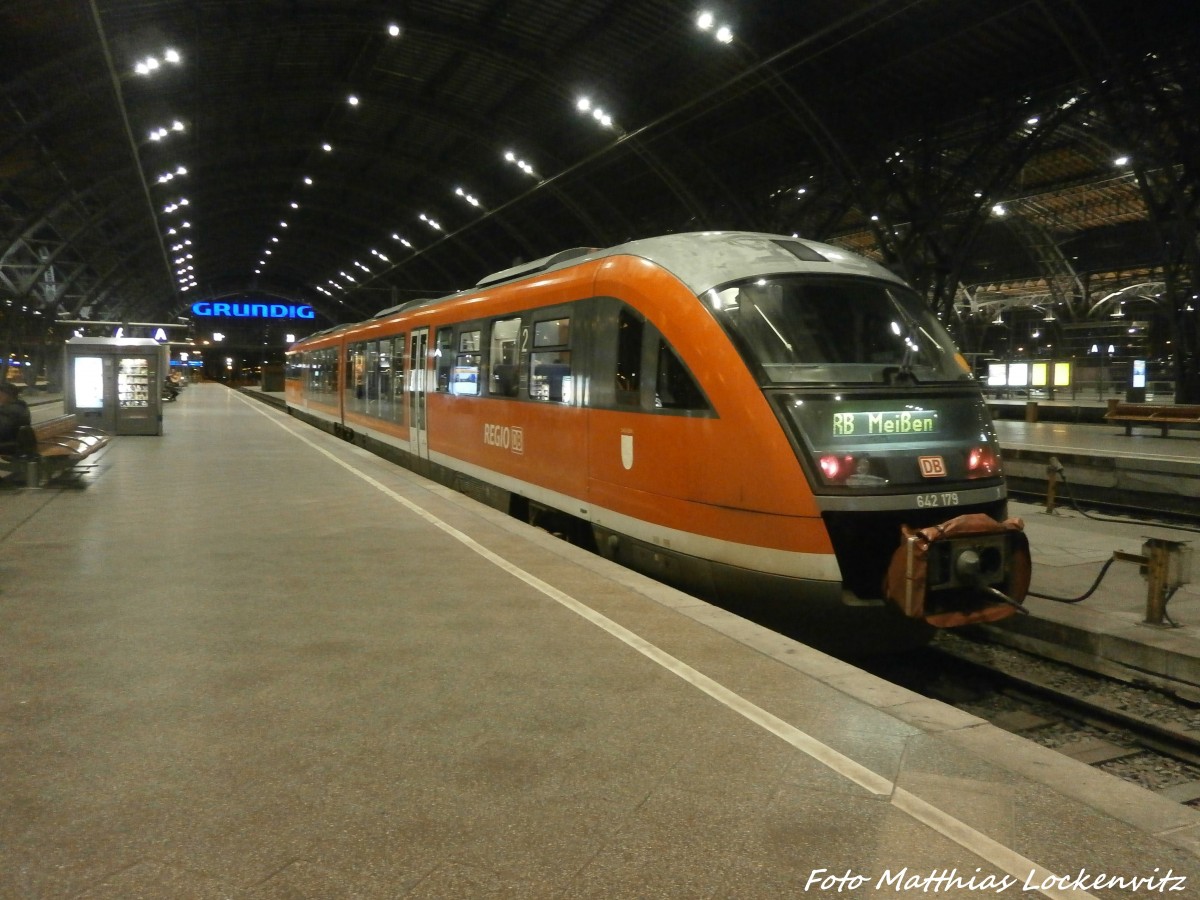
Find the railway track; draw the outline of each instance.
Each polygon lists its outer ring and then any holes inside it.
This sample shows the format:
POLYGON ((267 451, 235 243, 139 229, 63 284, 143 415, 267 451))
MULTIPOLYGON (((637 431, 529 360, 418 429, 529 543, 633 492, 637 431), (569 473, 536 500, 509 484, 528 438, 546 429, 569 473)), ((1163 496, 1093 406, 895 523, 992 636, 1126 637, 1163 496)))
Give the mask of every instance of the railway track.
POLYGON ((1066 466, 1055 456, 1038 451, 1014 451, 1023 464, 1007 474, 1006 481, 1009 499, 1044 507, 1071 509, 1084 516, 1099 518, 1114 517, 1200 531, 1200 519, 1190 490, 1172 490, 1163 486, 1160 478, 1145 477, 1139 487, 1137 478, 1128 478, 1126 482, 1113 483, 1110 470, 1099 466, 1089 474, 1087 460, 1068 460, 1066 466), (1030 475, 1030 462, 1038 471, 1036 478, 1030 475))
POLYGON ((926 650, 864 665, 867 669, 898 684, 983 718, 1002 728, 1181 803, 1200 807, 1200 708, 1151 688, 1120 682, 1016 650, 979 641, 957 634, 943 634, 926 650))
MULTIPOLYGON (((1167 503, 1155 507, 1152 497, 1143 505, 1108 501, 1091 498, 1077 502, 1072 495, 1063 490, 1055 500, 1055 508, 1070 509, 1085 516, 1112 517, 1131 522, 1143 521, 1147 524, 1167 527, 1200 528, 1200 518, 1195 515, 1194 511, 1184 512, 1171 508, 1167 503)), ((1008 494, 1010 500, 1045 507, 1046 502, 1045 484, 1030 486, 1015 485, 1010 479, 1008 494)))

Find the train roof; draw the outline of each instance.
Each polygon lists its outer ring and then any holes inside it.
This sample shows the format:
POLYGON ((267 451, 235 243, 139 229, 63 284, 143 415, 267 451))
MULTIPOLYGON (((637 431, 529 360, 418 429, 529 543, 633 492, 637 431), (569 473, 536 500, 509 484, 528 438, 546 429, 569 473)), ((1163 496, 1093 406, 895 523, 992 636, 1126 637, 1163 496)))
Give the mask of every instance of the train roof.
MULTIPOLYGON (((376 312, 369 321, 381 319, 403 311, 424 307, 467 296, 484 289, 610 257, 633 256, 645 259, 672 273, 697 295, 735 280, 792 273, 811 273, 868 276, 905 284, 903 280, 880 264, 853 252, 831 245, 778 234, 736 231, 706 231, 674 234, 636 240, 608 248, 571 248, 485 276, 472 288, 440 297, 416 299, 376 312)), ((332 327, 312 337, 323 336, 348 328, 358 328, 366 322, 332 327)))
POLYGON ((869 276, 904 284, 903 280, 880 264, 858 254, 830 245, 789 236, 755 232, 710 231, 678 234, 638 240, 612 248, 601 255, 632 255, 646 258, 674 274, 698 295, 728 282, 751 277, 783 274, 795 272, 869 276))
POLYGON ((710 289, 734 280, 795 272, 864 275, 903 283, 902 279, 881 265, 865 257, 832 245, 776 234, 734 231, 708 231, 675 234, 642 239, 603 249, 574 248, 486 276, 477 283, 476 288, 488 287, 613 256, 630 255, 646 259, 671 272, 698 295, 710 289))

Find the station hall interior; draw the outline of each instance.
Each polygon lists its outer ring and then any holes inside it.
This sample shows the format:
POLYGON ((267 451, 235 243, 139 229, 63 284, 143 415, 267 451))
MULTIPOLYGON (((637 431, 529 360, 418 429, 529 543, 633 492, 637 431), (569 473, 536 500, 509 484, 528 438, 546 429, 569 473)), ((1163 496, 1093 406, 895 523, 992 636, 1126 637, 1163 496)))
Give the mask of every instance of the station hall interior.
MULTIPOLYGON (((848 251, 907 283, 954 343, 989 419, 980 440, 1003 451, 1003 487, 989 455, 981 465, 1028 538, 1033 592, 1007 620, 978 625, 1002 654, 1033 654, 1181 702, 1169 739, 1195 743, 1200 730, 1200 597, 1190 570, 1200 470, 1200 3, 1100 0, 729 0, 711 5, 649 0, 0 0, 0 378, 28 403, 37 444, 0 455, 0 898, 757 898, 899 894, 1153 897, 1200 886, 1200 761, 1163 763, 1154 784, 1113 774, 1138 767, 1116 738, 1087 738, 1074 753, 1021 736, 1046 722, 1021 712, 999 724, 968 706, 935 699, 721 605, 576 546, 554 525, 532 528, 487 501, 514 481, 462 488, 482 467, 430 479, 429 436, 398 438, 417 418, 414 389, 380 415, 381 381, 330 415, 293 376, 344 334, 388 326, 515 272, 562 271, 622 244, 740 232, 793 254, 848 251), (81 372, 92 372, 90 420, 79 426, 81 372), (1103 507, 1133 521, 1091 520, 1077 505, 1103 507), (426 454, 407 469, 390 456, 426 454)), ((501 310, 462 349, 496 363, 498 324, 522 324, 501 310)), ((652 456, 622 432, 609 464, 628 472, 652 456)), ((411 359, 420 322, 395 331, 394 373, 411 359)), ((522 432, 491 423, 471 432, 509 453, 522 432)), ((679 530, 628 551, 657 564, 679 530)), ((957 493, 921 492, 924 524, 957 493)), ((571 352, 565 316, 542 353, 571 352)), ((381 360, 369 335, 338 351, 381 360)), ((910 422, 883 399, 862 416, 910 422)), ((514 407, 552 399, 522 381, 514 407)), ((695 409, 654 420, 680 434, 695 409)), ((646 378, 640 412, 663 412, 646 378)))
POLYGON ((0 150, 0 362, 32 385, 58 376, 61 342, 72 335, 148 337, 160 334, 212 377, 252 379, 304 331, 273 320, 216 322, 191 314, 194 302, 308 304, 318 328, 360 320, 399 303, 467 288, 489 273, 572 247, 603 247, 658 234, 725 228, 796 235, 867 254, 914 284, 947 325, 976 370, 1002 393, 1104 397, 1126 389, 1139 359, 1153 395, 1197 403, 1197 72, 1194 4, 1090 2, 768 2, 689 6, 673 2, 454 2, 423 4, 306 0, 175 2, 48 0, 0 6, 4 143, 0 150))

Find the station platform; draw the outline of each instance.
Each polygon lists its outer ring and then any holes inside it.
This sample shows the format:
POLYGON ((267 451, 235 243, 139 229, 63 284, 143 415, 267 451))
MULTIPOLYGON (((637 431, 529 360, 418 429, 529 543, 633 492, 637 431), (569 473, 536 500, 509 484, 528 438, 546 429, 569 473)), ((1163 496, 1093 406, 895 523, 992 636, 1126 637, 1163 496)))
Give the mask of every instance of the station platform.
MULTIPOLYGON (((1059 461, 1063 473, 1052 504, 1010 503, 1010 512, 1024 518, 1034 554, 1033 592, 1070 600, 1085 593, 1113 554, 1141 555, 1147 538, 1180 543, 1189 577, 1200 581, 1194 548, 1200 541, 1200 431, 1178 430, 1167 437, 1145 434, 1126 435, 1118 425, 1029 422, 998 419, 995 424, 1010 485, 1023 483, 1047 496, 1049 462, 1059 461), (1138 497, 1149 509, 1144 517, 1085 512, 1090 502, 1138 497), (1192 524, 1164 525, 1160 510, 1187 512, 1192 524)), ((1163 624, 1146 624, 1157 618, 1148 601, 1148 582, 1137 564, 1119 560, 1111 566, 1094 594, 1076 606, 1031 596, 1025 604, 1033 615, 1012 618, 984 630, 994 639, 1117 677, 1155 683, 1194 702, 1200 702, 1200 585, 1186 582, 1170 597, 1163 624)))
MULTIPOLYGON (((166 407, 164 435, 120 437, 98 456, 77 486, 0 490, 0 898, 35 897, 680 897, 878 896, 905 893, 1068 897, 1151 896, 1200 886, 1200 812, 1137 788, 559 541, 218 384, 198 384, 166 407)), ((1112 539, 1089 536, 1094 526, 1028 513, 1037 588, 1067 592, 1112 539)), ((1097 591, 1097 602, 1061 610, 1136 630, 1135 570, 1097 591)), ((1189 586, 1171 601, 1181 640, 1200 630, 1200 604, 1189 586)))

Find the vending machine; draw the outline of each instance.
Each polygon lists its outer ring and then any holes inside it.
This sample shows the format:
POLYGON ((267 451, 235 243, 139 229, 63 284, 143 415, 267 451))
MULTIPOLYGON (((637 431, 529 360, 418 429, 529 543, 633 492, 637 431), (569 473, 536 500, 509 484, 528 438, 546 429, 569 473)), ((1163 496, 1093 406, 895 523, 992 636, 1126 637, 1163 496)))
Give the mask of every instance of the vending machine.
POLYGON ((99 338, 77 337, 66 341, 64 384, 65 388, 64 412, 76 414, 80 424, 91 425, 115 435, 162 435, 162 383, 167 373, 167 348, 151 338, 99 338))

